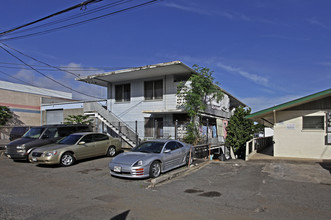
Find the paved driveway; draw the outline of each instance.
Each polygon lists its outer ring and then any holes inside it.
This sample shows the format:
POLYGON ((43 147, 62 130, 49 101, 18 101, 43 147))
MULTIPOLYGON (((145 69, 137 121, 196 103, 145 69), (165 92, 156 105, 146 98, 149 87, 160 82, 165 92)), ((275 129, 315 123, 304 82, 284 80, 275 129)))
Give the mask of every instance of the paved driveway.
POLYGON ((149 189, 150 180, 130 180, 110 177, 107 165, 111 158, 103 157, 81 162, 71 167, 64 168, 60 167, 36 166, 29 163, 17 163, 4 157, 0 157, 1 186, 0 191, 0 219, 135 219, 278 219, 329 219, 331 215, 330 207, 331 189, 330 172, 317 163, 293 163, 281 161, 273 162, 246 162, 242 161, 220 162, 209 162, 194 171, 170 180, 149 189), (302 175, 293 176, 302 171, 302 175))

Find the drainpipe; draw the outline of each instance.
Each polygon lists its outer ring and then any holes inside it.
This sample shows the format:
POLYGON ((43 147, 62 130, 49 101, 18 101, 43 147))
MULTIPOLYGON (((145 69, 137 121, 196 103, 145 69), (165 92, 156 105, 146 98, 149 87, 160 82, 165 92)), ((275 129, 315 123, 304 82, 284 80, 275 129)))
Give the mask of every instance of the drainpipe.
POLYGON ((107 102, 106 100, 107 106, 107 110, 110 111, 112 110, 111 107, 112 91, 112 85, 113 84, 109 83, 107 85, 107 102))
POLYGON ((167 91, 166 89, 167 85, 166 79, 167 81, 166 76, 167 75, 164 75, 163 84, 163 96, 164 96, 163 100, 164 106, 163 105, 164 109, 167 109, 167 93, 166 95, 167 91))
POLYGON ((273 110, 274 116, 274 127, 276 125, 277 121, 276 114, 276 110, 273 110))

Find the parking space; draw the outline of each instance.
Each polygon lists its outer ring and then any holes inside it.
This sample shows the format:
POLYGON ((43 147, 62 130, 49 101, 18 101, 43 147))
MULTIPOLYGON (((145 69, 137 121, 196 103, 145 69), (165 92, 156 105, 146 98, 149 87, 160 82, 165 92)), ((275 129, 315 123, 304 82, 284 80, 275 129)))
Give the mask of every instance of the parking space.
MULTIPOLYGON (((331 180, 329 171, 316 163, 291 163, 282 161, 266 162, 247 162, 236 160, 225 162, 210 161, 205 163, 193 172, 188 172, 150 188, 150 179, 135 180, 112 177, 109 173, 108 164, 111 158, 103 157, 82 161, 72 167, 44 166, 38 166, 24 162, 15 162, 5 157, 0 157, 1 186, 0 191, 0 219, 135 219, 312 219, 328 219, 331 214, 329 207, 329 200, 331 196, 331 180), (290 178, 286 175, 300 172, 300 166, 304 172, 290 178), (315 179, 321 177, 321 182, 315 179), (315 176, 311 176, 313 172, 315 176)), ((170 175, 188 168, 180 168, 165 175, 170 175)))

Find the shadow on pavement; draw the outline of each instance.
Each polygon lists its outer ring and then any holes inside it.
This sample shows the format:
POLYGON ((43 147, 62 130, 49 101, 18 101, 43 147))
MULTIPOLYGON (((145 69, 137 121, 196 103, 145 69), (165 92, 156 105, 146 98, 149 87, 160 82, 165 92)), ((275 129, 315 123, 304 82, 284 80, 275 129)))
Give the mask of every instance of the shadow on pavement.
POLYGON ((321 167, 329 171, 330 175, 331 173, 331 162, 327 161, 329 162, 323 162, 319 163, 321 167))
POLYGON ((110 220, 125 220, 127 217, 130 211, 131 210, 128 210, 111 218, 110 220))

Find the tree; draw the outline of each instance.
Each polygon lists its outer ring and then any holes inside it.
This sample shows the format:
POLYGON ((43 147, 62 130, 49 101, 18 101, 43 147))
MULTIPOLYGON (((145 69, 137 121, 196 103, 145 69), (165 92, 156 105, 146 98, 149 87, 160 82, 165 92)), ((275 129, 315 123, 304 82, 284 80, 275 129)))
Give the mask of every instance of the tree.
POLYGON ((201 67, 195 64, 193 68, 196 72, 190 76, 188 83, 183 82, 179 84, 178 89, 177 95, 185 100, 182 106, 187 113, 190 118, 190 121, 187 127, 187 133, 184 139, 185 142, 194 144, 198 141, 199 135, 198 129, 197 116, 206 109, 207 104, 209 104, 213 100, 219 101, 223 98, 223 93, 218 86, 220 84, 217 82, 214 83, 213 72, 209 68, 201 67))
POLYGON ((4 106, 0 106, 0 124, 1 126, 5 125, 8 121, 10 119, 13 117, 13 114, 8 107, 4 106))
POLYGON ((238 156, 240 158, 244 157, 243 153, 245 152, 246 142, 252 139, 254 134, 255 129, 254 122, 249 119, 246 119, 245 116, 249 115, 251 111, 250 107, 246 109, 245 108, 241 106, 236 109, 234 113, 230 118, 228 125, 226 129, 227 131, 226 146, 232 147, 234 151, 238 156))
POLYGON ((68 115, 65 119, 65 124, 85 124, 89 125, 93 120, 94 119, 89 119, 89 116, 87 115, 68 115))

